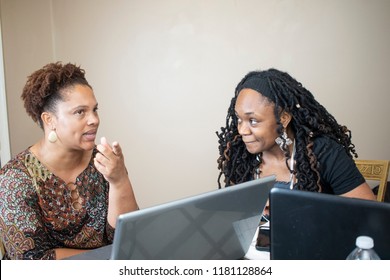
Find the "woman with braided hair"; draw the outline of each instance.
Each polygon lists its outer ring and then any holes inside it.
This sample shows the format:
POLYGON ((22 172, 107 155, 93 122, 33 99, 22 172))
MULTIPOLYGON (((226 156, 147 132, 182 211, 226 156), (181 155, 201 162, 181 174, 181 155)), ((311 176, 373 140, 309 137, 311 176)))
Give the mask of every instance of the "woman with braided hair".
POLYGON ((100 144, 94 144, 99 125, 98 104, 93 91, 86 79, 84 70, 73 64, 62 64, 58 62, 49 64, 31 74, 28 78, 21 96, 27 113, 43 130, 42 138, 9 161, 0 171, 0 237, 5 247, 5 259, 61 259, 112 243, 117 215, 138 209, 132 186, 124 162, 124 157, 119 143, 114 141, 111 145, 103 136, 100 144))
MULTIPOLYGON (((219 138, 219 152, 218 167, 220 171, 218 181, 220 188, 222 177, 225 187, 251 180, 271 175, 276 175, 276 187, 295 189, 339 195, 343 196, 375 200, 375 196, 355 165, 353 158, 358 156, 351 141, 351 133, 346 126, 339 125, 336 120, 322 105, 317 102, 312 94, 287 73, 274 69, 263 71, 254 71, 247 74, 236 87, 235 94, 231 101, 226 120, 226 125, 217 134, 219 138)), ((265 214, 269 214, 266 206, 265 214)))

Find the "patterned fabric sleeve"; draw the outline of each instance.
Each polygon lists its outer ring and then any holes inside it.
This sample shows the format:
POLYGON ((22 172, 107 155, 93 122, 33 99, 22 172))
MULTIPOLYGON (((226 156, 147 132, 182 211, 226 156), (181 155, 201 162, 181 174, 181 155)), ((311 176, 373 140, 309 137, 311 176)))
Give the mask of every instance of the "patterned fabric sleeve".
POLYGON ((0 175, 0 234, 5 246, 6 254, 5 258, 12 259, 55 259, 55 253, 51 244, 51 238, 45 232, 41 217, 41 212, 38 205, 38 197, 32 185, 31 177, 23 170, 16 168, 6 168, 0 175))
POLYGON ((107 239, 109 243, 112 243, 114 238, 115 229, 107 222, 106 227, 106 231, 107 239))

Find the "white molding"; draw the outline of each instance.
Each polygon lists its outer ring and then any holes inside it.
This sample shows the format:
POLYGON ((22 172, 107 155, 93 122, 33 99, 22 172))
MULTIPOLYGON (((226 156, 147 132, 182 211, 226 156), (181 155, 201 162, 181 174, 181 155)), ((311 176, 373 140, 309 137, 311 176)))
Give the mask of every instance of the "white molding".
POLYGON ((11 156, 10 147, 9 135, 8 120, 7 101, 6 97, 5 78, 4 68, 3 47, 2 39, 1 22, 0 18, 0 153, 1 165, 3 165, 10 160, 11 156))

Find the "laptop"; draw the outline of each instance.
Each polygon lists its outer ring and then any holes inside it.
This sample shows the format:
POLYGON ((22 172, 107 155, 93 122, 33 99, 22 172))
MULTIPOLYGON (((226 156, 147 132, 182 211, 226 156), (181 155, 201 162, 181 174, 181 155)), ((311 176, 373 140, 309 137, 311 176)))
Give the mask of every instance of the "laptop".
POLYGON ((334 195, 287 189, 274 188, 270 192, 270 213, 271 217, 270 234, 270 258, 276 260, 298 259, 303 260, 345 260, 348 255, 355 247, 356 238, 361 235, 366 235, 372 237, 374 241, 374 249, 381 259, 390 259, 390 203, 379 202, 353 198, 347 198, 334 195))
POLYGON ((251 181, 226 188, 216 190, 167 203, 120 215, 117 220, 114 241, 111 247, 111 254, 110 259, 121 260, 127 260, 136 259, 140 260, 179 259, 187 260, 192 259, 242 259, 248 250, 260 220, 262 212, 269 197, 269 192, 275 181, 274 175, 266 178, 251 181))

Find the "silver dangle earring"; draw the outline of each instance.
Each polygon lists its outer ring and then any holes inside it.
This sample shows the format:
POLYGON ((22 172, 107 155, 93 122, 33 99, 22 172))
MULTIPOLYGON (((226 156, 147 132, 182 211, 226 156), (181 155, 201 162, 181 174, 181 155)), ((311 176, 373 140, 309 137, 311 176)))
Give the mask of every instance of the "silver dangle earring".
POLYGON ((281 136, 277 137, 275 140, 275 141, 279 146, 282 151, 283 151, 284 142, 287 145, 291 145, 293 143, 291 139, 288 136, 286 132, 286 130, 284 130, 281 136))
MULTIPOLYGON (((259 179, 260 177, 260 167, 258 166, 255 170, 255 179, 259 179)), ((260 155, 257 155, 256 158, 257 161, 260 161, 260 155)))
POLYGON ((52 143, 55 143, 56 142, 58 138, 55 130, 53 130, 49 133, 48 137, 48 141, 52 143))

